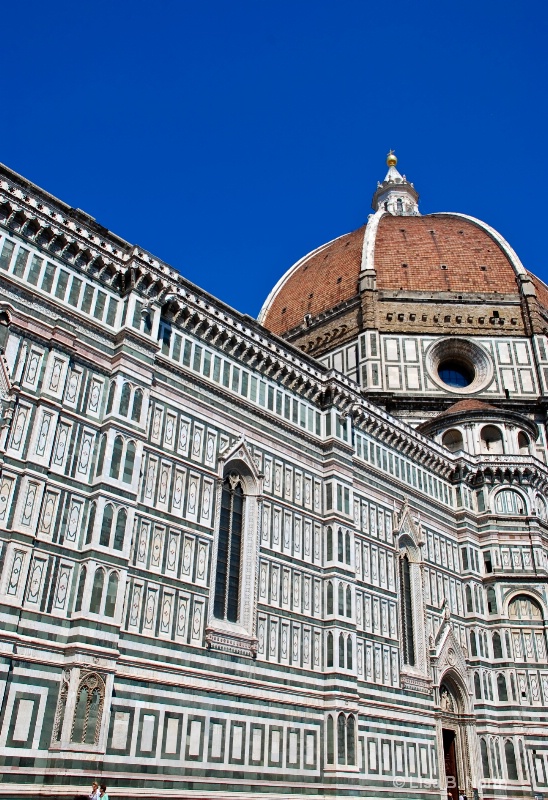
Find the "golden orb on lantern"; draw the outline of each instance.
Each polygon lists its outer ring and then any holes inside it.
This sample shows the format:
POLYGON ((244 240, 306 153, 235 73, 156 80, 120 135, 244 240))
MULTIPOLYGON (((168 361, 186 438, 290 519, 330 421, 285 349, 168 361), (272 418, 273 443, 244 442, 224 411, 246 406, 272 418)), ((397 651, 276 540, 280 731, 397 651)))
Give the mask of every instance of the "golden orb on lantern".
POLYGON ((386 162, 388 167, 395 167, 397 164, 397 158, 393 150, 390 150, 387 156, 387 158, 386 162))

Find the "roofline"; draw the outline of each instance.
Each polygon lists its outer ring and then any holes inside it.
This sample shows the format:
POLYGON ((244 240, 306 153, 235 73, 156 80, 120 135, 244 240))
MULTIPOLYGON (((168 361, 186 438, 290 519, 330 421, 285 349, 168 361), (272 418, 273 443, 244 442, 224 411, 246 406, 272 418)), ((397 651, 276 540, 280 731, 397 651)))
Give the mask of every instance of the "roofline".
POLYGON ((338 240, 352 233, 352 230, 329 241, 308 253, 292 265, 281 277, 271 291, 263 304, 256 320, 262 325, 264 325, 264 321, 270 309, 275 297, 292 275, 301 266, 311 257, 321 252, 327 247, 338 240))

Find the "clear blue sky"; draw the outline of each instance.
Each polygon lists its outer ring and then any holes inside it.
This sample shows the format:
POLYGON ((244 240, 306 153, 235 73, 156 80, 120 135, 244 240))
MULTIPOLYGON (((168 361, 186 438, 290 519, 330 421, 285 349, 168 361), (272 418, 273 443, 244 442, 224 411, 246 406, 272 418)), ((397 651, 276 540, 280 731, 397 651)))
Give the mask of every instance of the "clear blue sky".
POLYGON ((376 182, 384 177, 386 150, 395 148, 401 169, 421 193, 421 212, 458 211, 478 216, 497 228, 512 244, 527 267, 548 280, 546 256, 547 174, 544 148, 547 126, 547 6, 540 2, 372 2, 368 0, 132 0, 29 1, 3 4, 1 61, 3 81, 0 160, 70 204, 84 209, 113 232, 153 252, 198 284, 240 310, 255 316, 274 283, 292 263, 314 247, 365 222, 376 182))

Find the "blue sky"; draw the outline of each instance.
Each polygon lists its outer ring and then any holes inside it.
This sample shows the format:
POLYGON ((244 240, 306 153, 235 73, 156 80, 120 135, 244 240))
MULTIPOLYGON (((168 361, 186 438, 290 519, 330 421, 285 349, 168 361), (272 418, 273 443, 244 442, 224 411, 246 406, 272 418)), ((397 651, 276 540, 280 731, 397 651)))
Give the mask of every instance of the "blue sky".
POLYGON ((374 3, 363 0, 195 0, 38 2, 3 4, 2 41, 3 91, 0 160, 68 203, 86 210, 107 228, 161 257, 190 279, 243 312, 256 316, 271 287, 292 263, 313 248, 364 223, 376 183, 384 177, 386 151, 395 148, 401 169, 421 193, 421 212, 458 211, 480 217, 499 230, 515 248, 526 266, 548 281, 545 238, 547 168, 544 147, 548 119, 546 43, 548 12, 541 2, 408 2, 374 3))

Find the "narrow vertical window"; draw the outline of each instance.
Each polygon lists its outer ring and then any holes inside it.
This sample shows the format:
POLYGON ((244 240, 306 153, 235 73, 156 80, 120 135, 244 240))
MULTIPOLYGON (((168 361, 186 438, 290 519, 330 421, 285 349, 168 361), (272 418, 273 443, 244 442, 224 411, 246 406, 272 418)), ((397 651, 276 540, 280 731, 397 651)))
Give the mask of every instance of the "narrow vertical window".
POLYGON ((345 540, 345 558, 346 564, 351 565, 351 540, 350 533, 346 531, 345 540))
POLYGON ((119 407, 119 414, 122 416, 127 417, 129 412, 129 407, 131 395, 131 386, 128 382, 124 383, 122 390, 119 407))
POLYGON ((343 532, 339 527, 338 532, 338 561, 342 563, 344 560, 344 545, 343 532))
POLYGON ((333 667, 333 660, 334 656, 333 651, 333 634, 330 632, 328 632, 327 637, 327 643, 326 647, 327 651, 327 667, 333 667))
POLYGON ((140 422, 141 415, 143 395, 142 391, 140 389, 136 389, 134 395, 132 408, 131 419, 136 422, 140 422))
POLYGON ((82 608, 83 595, 84 591, 86 576, 86 568, 83 566, 80 572, 79 580, 76 597, 74 611, 76 612, 80 612, 82 608))
POLYGON ((109 504, 105 506, 101 528, 100 537, 100 545, 104 547, 108 547, 110 543, 110 539, 113 519, 113 506, 109 504))
POLYGON ((110 477, 116 479, 119 478, 123 448, 123 439, 120 435, 115 438, 111 460, 110 477))
POLYGON ((508 778, 510 780, 518 780, 518 776, 515 753, 514 745, 511 740, 506 740, 504 747, 506 763, 508 778))
POLYGON ((100 609, 103 591, 104 581, 104 570, 99 568, 95 573, 90 605, 90 613, 100 613, 100 609))
POLYGON ((239 612, 240 572, 243 515, 244 511, 244 495, 241 476, 233 471, 224 481, 222 490, 220 524, 218 543, 217 565, 214 606, 214 614, 216 618, 234 622, 238 622, 239 612))
POLYGON ((114 617, 115 613, 118 585, 118 576, 116 572, 112 572, 109 577, 105 601, 104 615, 108 617, 114 617))
POLYGON ((327 764, 334 764, 334 724, 332 716, 327 716, 327 764))
POLYGON ((346 644, 347 654, 347 661, 346 666, 348 670, 353 670, 353 644, 352 637, 348 635, 346 644))
POLYGON ((333 559, 333 537, 332 528, 329 526, 327 529, 327 533, 326 550, 327 560, 330 561, 333 559))
POLYGON ((404 555, 400 560, 400 581, 401 609, 403 652, 404 663, 414 667, 415 664, 412 599, 411 590, 411 582, 410 565, 408 556, 404 555))
POLYGON ((337 743, 338 763, 343 766, 346 762, 346 722, 344 714, 340 713, 338 718, 337 727, 337 743))
POLYGON ((120 551, 123 550, 127 518, 127 514, 126 510, 122 508, 119 512, 117 517, 114 538, 113 548, 120 551))
POLYGON ((333 583, 330 581, 328 581, 327 586, 327 614, 333 614, 333 583))
POLYGON ((339 583, 338 592, 338 613, 340 616, 344 616, 344 588, 342 583, 339 583))
POLYGON ((355 719, 353 715, 349 715, 347 719, 347 764, 353 766, 354 766, 356 762, 355 755, 355 719))
POLYGON ((345 637, 341 632, 339 635, 339 669, 345 669, 345 637))
POLYGON ((86 545, 92 542, 94 526, 95 525, 96 507, 95 503, 91 503, 87 527, 85 543, 86 545))
POLYGON ((131 484, 133 478, 133 474, 136 451, 135 445, 133 441, 130 441, 127 446, 124 464, 123 473, 122 479, 124 483, 131 484))
POLYGON ((101 438, 98 457, 97 464, 96 472, 96 476, 100 476, 102 474, 106 449, 107 437, 105 433, 101 438))

